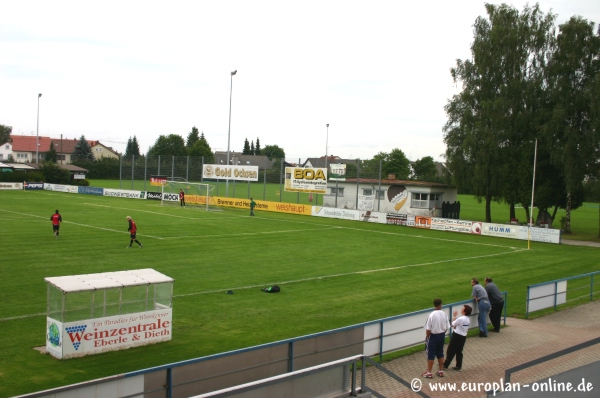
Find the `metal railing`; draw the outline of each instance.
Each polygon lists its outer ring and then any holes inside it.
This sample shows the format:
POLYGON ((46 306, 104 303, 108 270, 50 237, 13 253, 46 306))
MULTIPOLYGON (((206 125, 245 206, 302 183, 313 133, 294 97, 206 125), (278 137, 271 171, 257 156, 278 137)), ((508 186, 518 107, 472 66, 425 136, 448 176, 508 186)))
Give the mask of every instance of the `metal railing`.
MULTIPOLYGON (((250 374, 256 375, 255 380, 284 374, 357 355, 378 356, 381 360, 384 354, 396 351, 423 343, 424 335, 424 324, 421 320, 426 319, 432 308, 427 309, 313 334, 188 360, 131 372, 121 375, 26 395, 22 397, 50 397, 60 392, 73 391, 81 387, 102 389, 102 383, 111 383, 115 390, 123 390, 129 379, 135 385, 140 385, 139 379, 147 381, 140 384, 144 386, 144 390, 131 393, 130 397, 148 394, 170 398, 194 395, 199 393, 186 394, 187 391, 193 391, 200 386, 214 385, 218 387, 208 391, 213 391, 244 383, 239 381, 250 374), (368 328, 370 337, 364 337, 368 328), (211 366, 217 362, 219 366, 211 366)), ((471 299, 445 305, 442 309, 451 315, 454 309, 460 308, 465 304, 470 304, 477 308, 471 299)), ((505 300, 504 313, 504 323, 506 322, 507 292, 502 292, 505 300)), ((470 317, 476 319, 477 314, 474 310, 470 317)), ((472 328, 477 327, 473 321, 472 328)))
POLYGON ((594 300, 594 295, 598 294, 598 288, 595 288, 594 276, 600 275, 600 271, 584 274, 565 278, 544 282, 527 286, 526 311, 526 318, 528 318, 530 313, 552 307, 556 310, 561 305, 580 300, 584 298, 590 301, 594 300))

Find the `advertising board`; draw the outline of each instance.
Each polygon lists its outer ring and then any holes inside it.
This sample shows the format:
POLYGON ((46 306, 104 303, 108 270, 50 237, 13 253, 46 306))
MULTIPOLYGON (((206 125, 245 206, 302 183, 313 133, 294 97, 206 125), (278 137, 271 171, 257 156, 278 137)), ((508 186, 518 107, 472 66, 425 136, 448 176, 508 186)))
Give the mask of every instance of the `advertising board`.
POLYGON ((46 350, 52 355, 61 359, 72 358, 109 351, 119 350, 128 348, 171 340, 172 332, 172 308, 122 315, 61 323, 47 316, 46 339, 46 350))
POLYGON ((145 192, 141 191, 128 190, 108 189, 104 189, 103 195, 106 196, 115 197, 128 198, 141 199, 145 199, 145 192))
POLYGON ((203 166, 203 177, 210 179, 218 179, 244 181, 258 181, 259 166, 233 166, 221 165, 207 164, 203 166))
POLYGON ((87 194, 103 196, 104 188, 96 187, 79 186, 78 189, 78 193, 83 194, 87 194))
POLYGON ((313 206, 312 211, 312 215, 314 216, 330 218, 335 218, 348 220, 359 221, 360 213, 358 210, 354 210, 334 208, 330 208, 315 206, 313 206))
POLYGON ((24 189, 27 190, 43 190, 44 188, 44 183, 42 182, 24 182, 23 185, 24 189))
POLYGON ((79 192, 78 188, 80 187, 76 186, 68 185, 56 184, 44 183, 44 190, 46 190, 58 192, 75 193, 79 192))
POLYGON ((456 232, 465 233, 472 233, 472 226, 473 222, 471 221, 452 219, 433 217, 431 219, 431 229, 436 230, 456 232))
POLYGON ((311 168, 289 167, 285 167, 285 181, 284 190, 290 192, 301 192, 325 194, 327 191, 327 178, 326 176, 327 168, 311 168))

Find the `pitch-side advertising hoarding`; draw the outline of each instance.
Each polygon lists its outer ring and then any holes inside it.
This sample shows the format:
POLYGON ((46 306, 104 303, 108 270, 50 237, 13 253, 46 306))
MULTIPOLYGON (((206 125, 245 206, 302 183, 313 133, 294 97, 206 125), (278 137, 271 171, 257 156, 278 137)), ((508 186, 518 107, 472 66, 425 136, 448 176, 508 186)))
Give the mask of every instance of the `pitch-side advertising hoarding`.
POLYGON ((208 164, 203 166, 203 177, 209 179, 218 179, 244 181, 258 181, 258 174, 259 170, 258 166, 233 166, 208 164))
POLYGON ((172 332, 172 308, 93 319, 62 323, 47 316, 47 335, 46 350, 55 357, 61 359, 72 358, 109 351, 124 349, 171 340, 172 332))
POLYGON ((315 193, 326 194, 327 190, 327 178, 326 174, 327 170, 326 168, 311 168, 289 167, 285 167, 285 191, 315 193))

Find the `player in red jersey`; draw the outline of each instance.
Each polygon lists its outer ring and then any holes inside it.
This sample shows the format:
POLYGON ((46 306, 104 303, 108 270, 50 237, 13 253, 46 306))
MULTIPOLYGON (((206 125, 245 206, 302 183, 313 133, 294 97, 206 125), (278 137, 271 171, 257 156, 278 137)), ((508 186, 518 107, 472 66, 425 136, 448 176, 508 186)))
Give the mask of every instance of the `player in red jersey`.
POLYGON ((60 214, 59 215, 59 210, 56 210, 54 214, 50 217, 51 222, 52 220, 53 231, 55 236, 57 240, 59 236, 60 223, 62 222, 62 218, 60 214))
POLYGON ((137 227, 135 223, 130 216, 125 217, 128 221, 129 225, 128 230, 130 233, 130 245, 126 248, 131 248, 134 241, 138 244, 140 248, 144 247, 142 245, 136 238, 137 227))
POLYGON ((183 190, 181 189, 180 188, 179 197, 180 201, 180 205, 181 207, 185 207, 185 194, 183 190))

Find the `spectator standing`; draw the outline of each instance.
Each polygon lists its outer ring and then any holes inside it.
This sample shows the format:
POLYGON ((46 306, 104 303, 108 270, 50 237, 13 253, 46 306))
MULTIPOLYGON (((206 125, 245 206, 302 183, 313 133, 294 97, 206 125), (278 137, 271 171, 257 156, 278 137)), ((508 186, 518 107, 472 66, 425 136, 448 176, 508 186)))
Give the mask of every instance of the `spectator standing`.
POLYGON ((490 277, 486 277, 484 280, 485 284, 485 289, 491 304, 491 309, 489 315, 490 321, 494 327, 493 331, 499 333, 500 331, 502 311, 504 306, 504 298, 502 294, 499 289, 490 277))
POLYGON ((456 355, 456 366, 452 367, 453 370, 461 371, 463 363, 463 350, 470 323, 469 315, 470 316, 473 308, 465 304, 461 310, 461 316, 458 318, 458 311, 453 311, 453 323, 452 321, 453 332, 448 347, 444 364, 444 369, 447 369, 450 365, 456 355))
POLYGON ((58 239, 59 235, 60 223, 62 222, 62 218, 59 212, 59 210, 55 210, 55 214, 53 214, 50 218, 53 228, 53 232, 55 236, 56 239, 58 239))
POLYGON ((442 300, 438 298, 433 300, 434 310, 429 316, 425 325, 426 331, 427 371, 422 374, 422 377, 427 378, 432 378, 432 371, 435 357, 437 357, 439 369, 436 373, 437 376, 442 377, 444 376, 443 370, 444 362, 444 344, 446 331, 450 328, 449 320, 446 314, 442 309, 442 300))
POLYGON ((487 316, 489 312, 491 307, 489 299, 486 291, 479 283, 478 278, 474 278, 471 280, 472 290, 472 296, 474 300, 478 303, 478 308, 479 312, 478 317, 479 328, 480 332, 479 337, 488 337, 487 322, 487 316))
POLYGON ((254 209, 256 205, 256 202, 252 199, 254 198, 250 198, 251 202, 250 203, 250 216, 254 216, 254 209))

